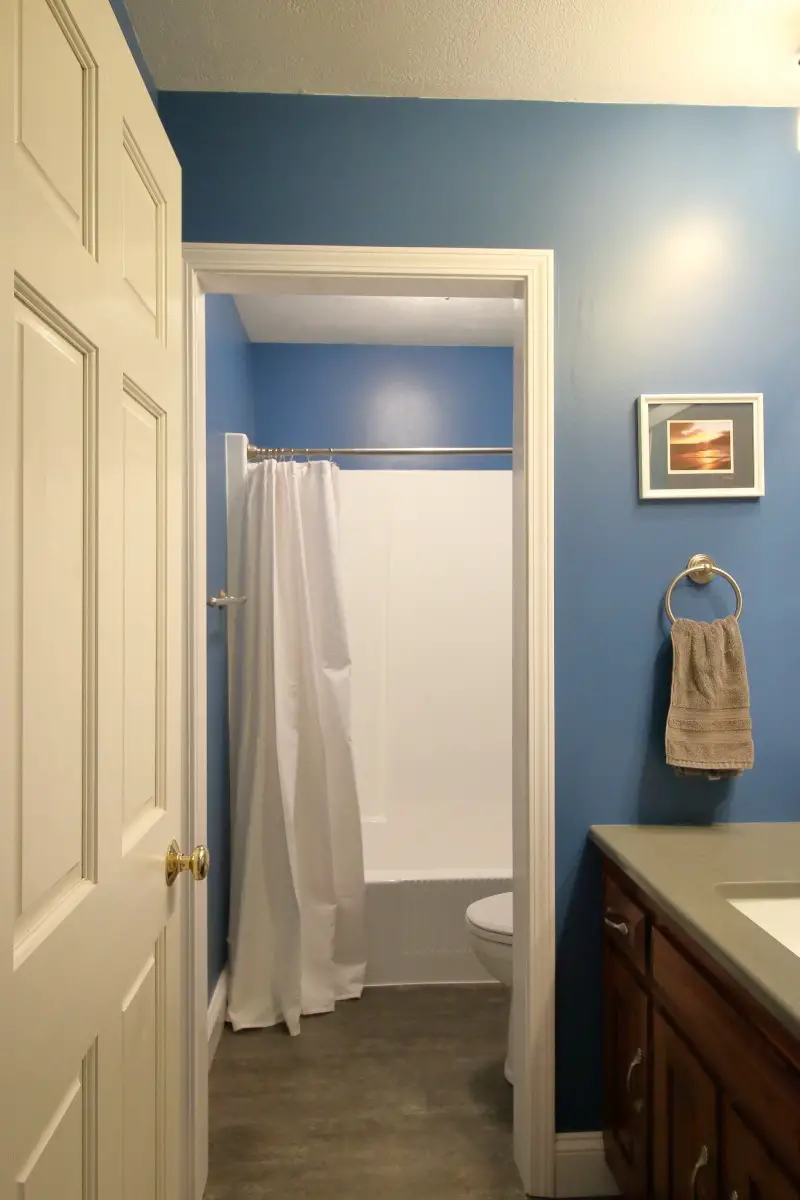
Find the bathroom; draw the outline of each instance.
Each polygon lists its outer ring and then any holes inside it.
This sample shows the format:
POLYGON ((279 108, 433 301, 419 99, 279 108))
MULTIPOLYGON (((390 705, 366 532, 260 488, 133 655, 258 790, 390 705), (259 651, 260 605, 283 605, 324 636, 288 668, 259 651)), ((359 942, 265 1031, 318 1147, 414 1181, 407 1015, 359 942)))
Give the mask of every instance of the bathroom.
MULTIPOLYGON (((555 397, 555 636, 557 992, 556 1127, 560 1136, 588 1137, 602 1127, 602 959, 600 870, 586 833, 592 824, 787 821, 795 820, 793 688, 799 649, 791 635, 798 566, 784 551, 798 496, 790 449, 798 435, 800 412, 791 397, 800 366, 792 314, 797 311, 797 282, 787 263, 800 250, 800 231, 789 213, 797 185, 796 121, 791 111, 540 106, 519 109, 370 101, 175 96, 164 98, 164 117, 197 188, 222 161, 230 176, 248 178, 246 199, 227 191, 216 207, 193 201, 188 217, 190 238, 353 243, 554 246, 558 280, 555 397), (756 747, 756 769, 729 784, 679 780, 664 762, 664 731, 669 700, 670 646, 663 599, 669 582, 698 550, 712 554, 739 581, 745 600, 743 619, 756 747), (638 494, 636 397, 644 393, 726 391, 764 393, 765 496, 761 500, 642 501, 638 494), (311 135, 323 112, 337 151, 336 212, 312 220, 289 201, 313 181, 309 163, 289 157, 278 118, 293 112, 292 136, 311 135), (370 161, 415 180, 424 200, 425 216, 400 206, 377 169, 364 165, 365 146, 370 161), (190 128, 189 116, 213 109, 221 115, 202 150, 190 128), (233 112, 251 140, 247 149, 228 146, 220 134, 233 112), (515 183, 506 193, 494 187, 526 137, 532 149, 517 160, 515 183), (277 154, 287 175, 280 183, 266 178, 259 163, 277 154), (413 149, 394 130, 396 161, 382 147, 393 121, 414 138, 413 149), (537 169, 537 146, 552 145, 547 172, 537 169), (478 144, 482 165, 461 188, 478 144), (350 142, 355 121, 362 150, 350 142), (784 566, 779 587, 773 563, 784 566)), ((728 590, 718 581, 704 589, 681 588, 679 614, 709 620, 733 611, 728 590)))
MULTIPOLYGON (((685 1200, 800 1198, 800 740, 797 735, 800 308, 800 0, 544 0, 540 3, 236 0, 20 0, 0 6, 4 128, 0 217, 7 298, 0 425, 0 521, 6 577, 0 623, 0 723, 5 901, 0 914, 0 1074, 14 1100, 0 1125, 0 1194, 201 1200, 212 1167, 206 1200, 293 1194, 510 1200, 519 1196, 685 1200), (347 889, 366 925, 330 1011, 270 1024, 239 1009, 236 956, 243 892, 232 860, 246 842, 229 823, 245 747, 263 766, 264 721, 232 748, 246 702, 277 693, 246 685, 264 655, 225 656, 229 640, 272 613, 235 561, 250 525, 234 518, 234 457, 241 481, 320 482, 327 561, 337 563, 337 665, 325 664, 342 712, 348 680, 341 612, 352 626, 353 685, 335 761, 349 775, 347 889), (259 337, 227 297, 266 296, 339 297, 515 300, 511 427, 459 429, 405 421, 424 411, 407 370, 379 425, 325 428, 277 388, 292 347, 324 352, 326 376, 364 341, 259 337), (280 428, 257 414, 251 351, 267 360, 280 428), (508 525, 487 520, 511 483, 511 626, 496 619, 508 573, 508 525), (508 634, 511 647, 511 837, 506 819, 508 634), (512 924, 490 904, 513 887, 512 924), (470 520, 439 523, 446 502, 470 520), (402 778, 391 753, 403 735, 402 778)), ((460 397, 480 381, 464 361, 510 344, 384 337, 366 348, 458 352, 460 397)), ((286 819, 255 845, 263 865, 291 847, 286 819)), ((324 861, 324 809, 310 843, 324 861)))
MULTIPOLYGON (((255 1053, 265 1072, 260 1088, 269 1109, 277 1086, 286 1119, 266 1132, 263 1156, 292 1129, 304 1148, 293 1178, 313 1178, 322 1153, 313 1130, 325 1117, 334 1074, 336 1104, 356 1111, 368 1104, 374 1127, 361 1152, 387 1163, 387 1121, 396 1141, 396 1167, 409 1171, 409 1155, 439 1154, 448 1135, 461 1171, 471 1138, 488 1189, 513 1183, 511 1064, 506 1062, 512 958, 512 508, 511 465, 514 337, 520 303, 511 298, 208 295, 205 309, 209 598, 229 599, 208 607, 208 838, 216 866, 209 878, 209 997, 217 1019, 210 1105, 212 1189, 217 1156, 230 1173, 225 1114, 255 1053), (250 754, 227 720, 239 690, 264 688, 266 680, 231 664, 250 661, 259 637, 244 623, 272 605, 260 577, 265 564, 246 565, 263 536, 244 515, 245 493, 265 458, 276 473, 276 540, 288 537, 281 473, 308 481, 310 471, 332 479, 333 546, 323 545, 313 499, 301 504, 303 535, 321 556, 330 553, 348 648, 349 700, 341 715, 350 728, 361 844, 351 830, 332 847, 345 871, 364 872, 349 888, 364 887, 365 996, 332 1004, 308 999, 306 979, 300 980, 304 1012, 323 1013, 298 1020, 269 1005, 264 993, 282 989, 256 966, 262 929, 299 900, 292 894, 261 896, 237 853, 235 822, 245 820, 248 841, 263 844, 249 795, 236 790, 237 756, 250 754), (381 1044, 381 1095, 367 1100, 358 1043, 381 1044), (341 449, 375 448, 471 448, 472 453, 340 454, 341 449), (430 1092, 428 1120, 401 1115, 430 1092), (462 1109, 462 1129, 444 1134, 445 1113, 462 1109), (420 1080, 411 1088, 406 1077, 415 1055, 420 1080), (253 447, 282 447, 285 453, 257 454, 253 447), (229 923, 228 889, 240 925, 229 923), (222 1016, 229 1022, 221 1048, 222 1016)), ((336 595, 311 588, 316 621, 336 620, 336 595)), ((267 1172, 277 1190, 286 1185, 277 1160, 267 1172)), ((354 1184, 345 1153, 340 1176, 344 1189, 354 1184)), ((255 872, 281 871, 267 853, 255 872)), ((295 830, 298 861, 311 852, 295 830)), ((259 708, 255 723, 264 730, 270 713, 259 708)), ((252 804, 269 805, 271 798, 255 792, 252 804)), ((293 634, 275 624, 276 642, 293 634)))

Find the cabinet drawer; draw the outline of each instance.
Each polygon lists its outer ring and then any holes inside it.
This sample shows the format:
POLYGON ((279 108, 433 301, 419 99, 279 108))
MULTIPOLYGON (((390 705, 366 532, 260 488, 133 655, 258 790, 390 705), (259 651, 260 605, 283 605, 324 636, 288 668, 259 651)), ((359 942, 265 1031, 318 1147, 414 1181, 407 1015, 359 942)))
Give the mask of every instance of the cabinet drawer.
MULTIPOLYGON (((651 1197, 657 1200, 718 1200, 718 1141, 717 1118, 718 1096, 716 1085, 689 1047, 660 1013, 654 1012, 653 1020, 653 1167, 651 1197)), ((740 1200, 753 1200, 747 1195, 740 1200)))
POLYGON ((742 1121, 729 1103, 725 1106, 724 1131, 725 1159, 724 1166, 725 1182, 724 1195, 739 1200, 748 1200, 753 1197, 765 1197, 771 1200, 800 1200, 800 1191, 792 1180, 787 1176, 762 1144, 742 1121))
POLYGON ((652 973, 659 1001, 672 1012, 680 1026, 724 1084, 726 1092, 774 1148, 778 1156, 794 1171, 800 1171, 800 1082, 796 1073, 696 967, 657 929, 652 932, 652 973))
POLYGON ((633 899, 624 892, 610 875, 606 873, 604 881, 604 922, 605 932, 609 942, 630 959, 643 973, 646 969, 647 953, 647 917, 645 913, 633 899))

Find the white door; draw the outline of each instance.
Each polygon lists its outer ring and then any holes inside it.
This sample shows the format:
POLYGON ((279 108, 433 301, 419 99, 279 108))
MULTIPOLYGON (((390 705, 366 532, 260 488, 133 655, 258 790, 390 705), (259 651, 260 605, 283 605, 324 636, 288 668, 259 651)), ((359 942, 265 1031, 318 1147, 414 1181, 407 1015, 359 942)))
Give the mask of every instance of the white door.
POLYGON ((181 760, 183 481, 180 175, 178 166, 106 0, 4 0, 0 5, 0 489, 0 873, 0 1197, 8 1200, 181 1200, 181 908, 192 879, 165 886, 165 851, 182 826, 183 772, 181 760))

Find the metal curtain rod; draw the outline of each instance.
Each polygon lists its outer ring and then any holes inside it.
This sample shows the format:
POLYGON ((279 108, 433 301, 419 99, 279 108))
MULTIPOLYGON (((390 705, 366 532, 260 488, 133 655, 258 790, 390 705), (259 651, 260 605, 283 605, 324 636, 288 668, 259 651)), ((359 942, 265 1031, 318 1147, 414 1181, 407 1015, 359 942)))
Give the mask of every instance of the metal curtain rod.
POLYGON ((486 455, 504 455, 512 453, 512 447, 409 447, 393 448, 387 447, 357 448, 263 448, 248 444, 247 453, 248 460, 256 460, 267 457, 290 456, 320 456, 335 457, 349 455, 467 455, 471 456, 486 455))

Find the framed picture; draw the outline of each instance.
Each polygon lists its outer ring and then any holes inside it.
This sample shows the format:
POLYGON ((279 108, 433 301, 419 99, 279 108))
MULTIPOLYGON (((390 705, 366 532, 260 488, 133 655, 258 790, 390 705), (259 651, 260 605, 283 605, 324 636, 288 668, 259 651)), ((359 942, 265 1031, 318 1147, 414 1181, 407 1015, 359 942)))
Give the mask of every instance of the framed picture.
POLYGON ((763 400, 762 394, 722 394, 716 395, 644 395, 639 398, 639 444, 640 498, 657 499, 758 497, 764 494, 763 400))

